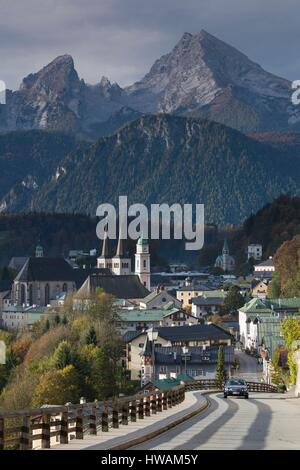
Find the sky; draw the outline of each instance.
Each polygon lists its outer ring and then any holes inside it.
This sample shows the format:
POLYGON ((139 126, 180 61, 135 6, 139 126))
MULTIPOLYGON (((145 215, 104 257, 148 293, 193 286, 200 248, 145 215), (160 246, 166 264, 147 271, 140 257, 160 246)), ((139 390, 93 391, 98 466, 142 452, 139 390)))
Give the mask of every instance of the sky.
POLYGON ((67 53, 73 56, 78 74, 88 83, 98 83, 102 76, 107 76, 111 82, 117 82, 122 86, 129 85, 143 77, 157 58, 171 50, 185 32, 196 33, 203 29, 237 48, 268 71, 292 80, 300 79, 300 67, 299 42, 300 36, 299 19, 300 7, 299 0, 107 0, 0 0, 0 79, 5 81, 7 88, 17 89, 23 77, 38 70, 59 55, 67 53))

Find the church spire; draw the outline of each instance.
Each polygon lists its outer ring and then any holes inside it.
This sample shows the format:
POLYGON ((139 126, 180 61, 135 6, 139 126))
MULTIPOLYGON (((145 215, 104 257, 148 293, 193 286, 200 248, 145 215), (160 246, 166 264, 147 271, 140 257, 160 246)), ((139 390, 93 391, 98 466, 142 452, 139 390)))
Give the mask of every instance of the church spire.
POLYGON ((229 254, 229 248, 228 243, 226 238, 225 237, 222 253, 223 251, 223 255, 225 254, 229 254))
POLYGON ((108 237, 107 230, 105 230, 105 233, 103 241, 102 248, 101 257, 106 258, 108 258, 109 254, 108 245, 108 237))
POLYGON ((124 255, 124 251, 123 240, 121 237, 121 233, 120 232, 119 236, 117 248, 116 255, 116 257, 122 257, 124 255))

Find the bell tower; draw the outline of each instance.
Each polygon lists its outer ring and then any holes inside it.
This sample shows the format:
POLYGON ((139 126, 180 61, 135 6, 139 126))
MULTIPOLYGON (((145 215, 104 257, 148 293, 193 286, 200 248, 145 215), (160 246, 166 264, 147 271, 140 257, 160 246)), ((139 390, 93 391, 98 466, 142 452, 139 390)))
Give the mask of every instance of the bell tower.
POLYGON ((135 274, 139 276, 141 283, 150 291, 150 282, 151 278, 150 267, 150 262, 149 241, 141 237, 137 240, 135 259, 135 274))

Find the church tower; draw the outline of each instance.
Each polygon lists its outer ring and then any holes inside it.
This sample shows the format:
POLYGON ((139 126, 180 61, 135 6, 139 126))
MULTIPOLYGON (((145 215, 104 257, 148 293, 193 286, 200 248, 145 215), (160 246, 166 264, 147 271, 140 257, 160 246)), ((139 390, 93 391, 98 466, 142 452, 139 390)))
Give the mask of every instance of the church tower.
POLYGON ((141 237, 137 240, 135 259, 135 274, 139 276, 141 283, 150 291, 150 281, 151 277, 150 270, 150 261, 149 244, 148 240, 141 237))
POLYGON ((105 233, 102 246, 102 250, 101 254, 97 259, 97 268, 106 268, 111 269, 112 267, 112 260, 109 255, 108 240, 107 230, 105 233))
POLYGON ((131 274, 131 261, 130 257, 127 256, 124 249, 124 242, 122 238, 120 233, 119 237, 116 254, 115 255, 112 259, 112 270, 113 274, 118 275, 127 275, 131 274))
POLYGON ((38 258, 42 258, 44 256, 43 251, 43 247, 41 245, 37 245, 35 251, 35 257, 38 258))
POLYGON ((218 256, 215 263, 215 267, 221 268, 224 272, 229 272, 234 271, 235 267, 235 261, 234 257, 230 255, 229 250, 227 239, 225 239, 222 251, 222 255, 218 256))

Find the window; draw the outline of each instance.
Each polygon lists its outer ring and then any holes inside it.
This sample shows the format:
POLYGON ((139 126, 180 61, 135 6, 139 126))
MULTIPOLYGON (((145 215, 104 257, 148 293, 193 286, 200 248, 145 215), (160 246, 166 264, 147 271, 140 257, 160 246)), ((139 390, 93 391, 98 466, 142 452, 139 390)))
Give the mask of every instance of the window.
POLYGON ((146 268, 147 266, 147 260, 144 260, 143 263, 143 267, 146 268))
POLYGON ((25 288, 24 284, 21 284, 21 304, 25 304, 26 299, 25 288))
POLYGON ((45 289, 45 305, 48 305, 50 302, 50 289, 49 284, 46 284, 45 289))
POLYGON ((32 283, 29 287, 29 304, 32 305, 33 305, 33 288, 32 283))

